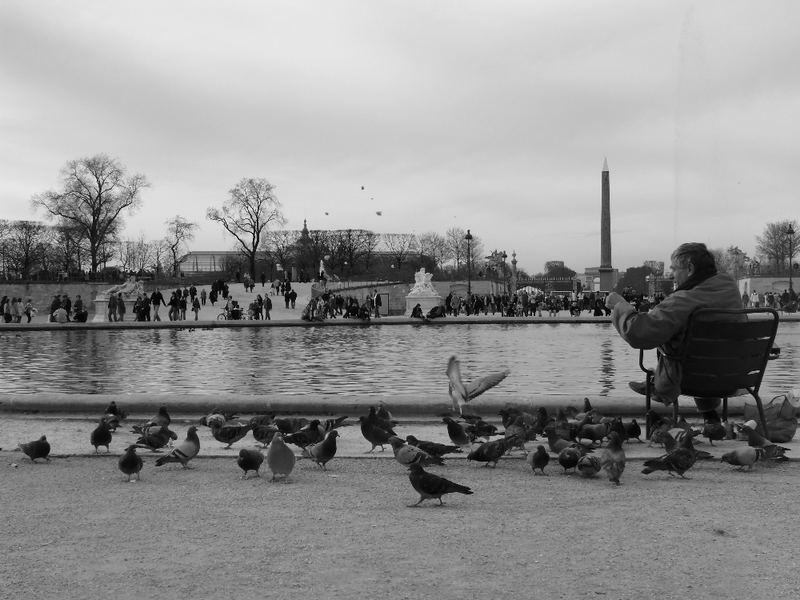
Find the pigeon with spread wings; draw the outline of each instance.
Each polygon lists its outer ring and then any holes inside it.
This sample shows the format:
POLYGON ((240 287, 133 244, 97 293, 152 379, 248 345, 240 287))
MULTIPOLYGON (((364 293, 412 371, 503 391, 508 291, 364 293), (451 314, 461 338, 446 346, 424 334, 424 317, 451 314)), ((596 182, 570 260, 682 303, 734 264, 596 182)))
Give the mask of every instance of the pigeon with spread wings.
POLYGON ((453 355, 449 360, 446 372, 450 381, 449 386, 449 394, 453 403, 453 410, 458 412, 461 416, 463 406, 470 401, 498 384, 510 374, 509 370, 493 373, 465 384, 462 379, 460 371, 460 365, 458 359, 453 355))

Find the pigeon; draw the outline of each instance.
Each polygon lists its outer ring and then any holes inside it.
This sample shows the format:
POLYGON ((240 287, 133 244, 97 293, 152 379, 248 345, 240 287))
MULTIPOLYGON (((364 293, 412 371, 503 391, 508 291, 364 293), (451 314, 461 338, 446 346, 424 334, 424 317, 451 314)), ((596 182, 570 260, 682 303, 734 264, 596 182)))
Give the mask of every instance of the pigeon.
POLYGON ((286 434, 293 433, 300 430, 304 426, 308 424, 309 420, 303 417, 279 417, 272 420, 273 424, 279 429, 282 434, 286 434))
POLYGON ((253 425, 251 420, 252 434, 255 440, 262 444, 265 449, 272 440, 273 436, 280 431, 276 426, 269 424, 259 424, 253 425))
POLYGON ((347 425, 346 420, 349 417, 345 416, 341 416, 339 417, 326 419, 324 422, 321 422, 321 426, 326 433, 330 431, 347 425))
POLYGON ((260 477, 259 470, 264 459, 264 455, 257 449, 242 448, 239 452, 237 460, 237 464, 243 471, 242 479, 248 479, 247 475, 248 471, 255 471, 256 477, 260 477))
POLYGON ((548 475, 543 471, 549 462, 550 458, 549 454, 543 445, 538 445, 536 451, 528 453, 526 460, 533 470, 534 475, 540 474, 543 475, 548 475), (535 472, 539 468, 540 473, 535 472))
POLYGON ((325 432, 321 425, 319 419, 313 419, 294 433, 284 435, 284 442, 298 446, 302 449, 310 445, 319 443, 324 439, 325 432))
POLYGON ((505 428, 504 435, 507 439, 513 438, 517 439, 515 445, 525 451, 524 444, 527 441, 534 441, 536 438, 536 434, 532 426, 526 424, 523 416, 519 415, 505 428))
MULTIPOLYGON (((483 438, 487 441, 491 436, 498 435, 497 427, 485 421, 479 416, 475 415, 463 414, 462 417, 468 424, 464 426, 465 429, 470 437, 474 438, 483 438)), ((506 433, 506 437, 510 437, 507 431, 506 433)))
POLYGON ((267 449, 266 456, 268 467, 273 475, 271 481, 275 481, 277 476, 282 476, 286 478, 290 475, 294 467, 296 460, 294 453, 286 444, 281 433, 274 434, 274 436, 267 449))
POLYGON ((599 457, 590 454, 586 454, 580 458, 575 469, 584 477, 589 478, 595 477, 602 467, 599 457))
POLYGON ((608 475, 609 480, 617 485, 620 485, 620 478, 625 468, 626 459, 621 440, 619 436, 615 431, 609 434, 607 445, 601 456, 601 463, 608 475))
POLYGON ((511 438, 507 438, 486 442, 476 447, 467 455, 467 461, 485 462, 484 467, 492 466, 490 467, 495 468, 499 460, 510 448, 518 443, 518 438, 515 437, 511 438))
POLYGON ((626 433, 625 440, 631 440, 635 439, 641 443, 643 443, 641 439, 642 430, 636 419, 632 419, 632 421, 625 424, 626 433))
POLYGON ((340 435, 335 429, 328 432, 323 440, 319 443, 308 446, 303 449, 302 456, 310 458, 324 470, 326 470, 326 463, 333 459, 337 450, 337 445, 336 438, 340 435))
POLYGON ((559 464, 564 468, 565 475, 569 469, 575 469, 582 455, 578 447, 574 445, 571 445, 563 449, 559 452, 558 457, 559 464))
POLYGON ((168 427, 171 422, 171 418, 167 410, 166 405, 162 405, 158 409, 156 416, 151 420, 151 423, 158 426, 164 426, 168 427))
POLYGON ((720 441, 725 439, 727 434, 725 426, 720 422, 706 422, 702 429, 702 435, 708 439, 710 444, 713 445, 713 441, 720 441))
POLYGON ((695 449, 693 442, 694 435, 687 435, 689 434, 683 436, 678 444, 679 447, 689 450, 693 455, 696 460, 708 460, 715 458, 709 452, 701 450, 695 449))
MULTIPOLYGON (((610 423, 601 423, 597 424, 583 424, 578 431, 577 436, 578 439, 590 439, 593 443, 600 442, 602 445, 602 441, 610 432, 610 423)), ((622 437, 618 432, 618 436, 622 439, 622 437)))
POLYGON ((200 443, 197 433, 197 428, 194 426, 190 426, 187 431, 186 438, 169 453, 158 458, 155 463, 158 467, 170 462, 178 462, 186 469, 190 468, 187 463, 199 453, 200 443))
POLYGON ((746 423, 740 426, 740 430, 747 436, 749 446, 763 449, 763 459, 788 460, 785 454, 790 449, 771 442, 752 427, 746 423))
POLYGON ((384 449, 384 445, 389 443, 389 439, 391 434, 374 424, 369 422, 369 417, 361 416, 359 418, 361 425, 361 431, 363 436, 372 446, 366 453, 370 453, 378 446, 380 446, 382 452, 384 449))
POLYGON ((447 454, 452 453, 458 453, 462 452, 461 447, 454 445, 448 445, 430 441, 417 439, 414 435, 408 435, 406 438, 406 442, 410 445, 415 446, 423 450, 433 456, 442 457, 447 454))
POLYGON ((250 419, 249 423, 254 429, 259 426, 265 426, 272 425, 274 418, 274 414, 257 414, 250 419))
POLYGON ((745 466, 751 471, 754 463, 759 461, 763 454, 763 449, 749 446, 742 446, 722 455, 721 461, 734 466, 738 466, 739 470, 743 470, 745 466))
POLYGON ((216 440, 222 443, 227 444, 224 449, 230 449, 232 444, 237 442, 245 437, 251 428, 251 424, 242 424, 237 422, 220 425, 214 420, 210 426, 212 435, 216 440))
POLYGON ((448 362, 446 372, 449 379, 449 394, 451 398, 454 410, 461 416, 463 406, 470 401, 498 384, 510 374, 510 370, 506 370, 488 375, 466 384, 462 381, 460 370, 460 365, 458 360, 455 356, 451 356, 448 362))
POLYGON ((133 481, 131 478, 133 474, 136 474, 136 480, 140 480, 140 472, 143 465, 143 461, 141 457, 137 455, 136 450, 137 446, 135 444, 127 447, 125 451, 118 461, 118 467, 121 472, 126 475, 129 482, 133 481))
POLYGON ((454 420, 450 417, 443 417, 443 422, 446 423, 448 435, 452 443, 462 448, 469 448, 473 440, 462 425, 454 420))
POLYGON ((656 459, 645 460, 644 465, 643 474, 648 474, 660 470, 667 471, 671 477, 676 473, 682 478, 686 478, 684 474, 687 471, 695 464, 696 458, 694 452, 687 448, 679 447, 656 459))
POLYGON ((105 446, 108 453, 109 449, 109 445, 112 439, 112 434, 108 423, 105 419, 101 418, 98 423, 97 427, 91 432, 90 438, 90 442, 95 448, 95 453, 98 453, 98 446, 105 446))
POLYGON ((397 435, 393 428, 398 422, 391 419, 391 415, 384 409, 383 415, 390 415, 387 417, 382 415, 372 406, 369 410, 367 418, 369 423, 382 429, 391 435, 397 435))
POLYGON ((39 439, 26 443, 20 443, 19 447, 34 463, 38 458, 43 458, 49 462, 50 445, 46 438, 43 434, 39 439))
POLYGON ((458 484, 432 473, 426 472, 420 464, 412 463, 409 468, 409 478, 413 487, 420 495, 418 502, 410 506, 418 506, 424 499, 439 499, 439 505, 443 505, 442 496, 449 493, 473 494, 472 490, 466 486, 458 484))
POLYGON ((443 465, 445 461, 440 457, 433 456, 418 447, 406 444, 402 439, 396 436, 390 436, 388 440, 392 447, 395 459, 403 466, 408 466, 415 463, 425 466, 438 465, 443 465))
POLYGON ((136 443, 138 446, 146 448, 152 451, 156 451, 170 443, 173 440, 177 440, 177 434, 166 427, 161 427, 157 429, 150 428, 137 439, 136 443))

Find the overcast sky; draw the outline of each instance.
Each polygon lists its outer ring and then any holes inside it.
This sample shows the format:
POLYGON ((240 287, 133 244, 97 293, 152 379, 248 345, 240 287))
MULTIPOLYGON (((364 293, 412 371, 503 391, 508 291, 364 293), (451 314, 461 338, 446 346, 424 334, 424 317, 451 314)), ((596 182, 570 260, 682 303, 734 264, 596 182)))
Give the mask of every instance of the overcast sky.
POLYGON ((694 239, 718 248, 736 244, 751 255, 766 223, 800 216, 800 33, 800 2, 788 1, 470 1, 296 0, 148 2, 2 0, 0 14, 0 218, 43 219, 29 204, 32 194, 59 187, 59 170, 69 160, 106 152, 150 180, 140 211, 126 220, 125 238, 163 237, 165 220, 178 214, 200 225, 192 249, 230 249, 234 241, 204 216, 209 206, 221 206, 231 188, 243 177, 264 177, 274 184, 290 228, 300 228, 305 217, 310 229, 367 228, 379 232, 444 232, 453 226, 468 229, 490 250, 516 251, 520 267, 535 273, 549 260, 561 260, 577 271, 600 263, 600 189, 602 162, 607 157, 611 173, 612 263, 620 269, 667 258, 677 243, 694 239))

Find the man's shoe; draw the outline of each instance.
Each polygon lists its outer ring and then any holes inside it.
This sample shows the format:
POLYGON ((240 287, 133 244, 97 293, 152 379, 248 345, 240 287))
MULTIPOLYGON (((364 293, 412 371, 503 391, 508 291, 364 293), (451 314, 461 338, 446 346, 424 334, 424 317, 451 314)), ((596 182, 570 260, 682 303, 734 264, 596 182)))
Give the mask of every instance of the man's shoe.
POLYGON ((638 394, 642 395, 646 395, 646 382, 630 381, 628 385, 629 385, 630 389, 638 394))
MULTIPOLYGON (((631 381, 629 384, 630 389, 638 394, 642 395, 646 395, 646 383, 644 382, 631 381)), ((661 403, 667 406, 673 404, 673 401, 666 399, 658 394, 657 395, 653 389, 651 392, 651 400, 657 402, 661 403)))

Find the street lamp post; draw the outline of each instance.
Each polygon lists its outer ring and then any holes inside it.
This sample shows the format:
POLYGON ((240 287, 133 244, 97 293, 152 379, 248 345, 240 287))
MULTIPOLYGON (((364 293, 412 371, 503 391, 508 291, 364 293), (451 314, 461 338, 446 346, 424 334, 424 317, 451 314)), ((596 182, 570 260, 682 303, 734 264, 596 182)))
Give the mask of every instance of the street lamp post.
POLYGON ((468 229, 464 239, 467 241, 467 259, 468 281, 468 296, 472 295, 471 294, 471 242, 473 238, 469 229, 468 229))
POLYGON ((790 223, 786 232, 789 238, 789 262, 788 266, 789 272, 789 292, 790 302, 794 301, 793 285, 792 280, 793 262, 793 238, 796 232, 790 223))
POLYGON ((507 283, 506 278, 506 264, 507 254, 504 250, 501 256, 503 263, 503 271, 504 289, 504 293, 508 293, 507 283))

